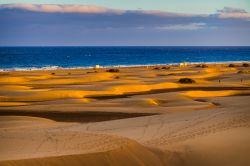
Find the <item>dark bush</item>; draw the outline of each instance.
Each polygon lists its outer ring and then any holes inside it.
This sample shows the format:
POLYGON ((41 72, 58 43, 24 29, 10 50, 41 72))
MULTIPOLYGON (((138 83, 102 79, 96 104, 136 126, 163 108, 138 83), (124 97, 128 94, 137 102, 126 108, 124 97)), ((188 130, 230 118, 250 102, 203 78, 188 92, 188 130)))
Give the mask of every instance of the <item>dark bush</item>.
POLYGON ((119 72, 119 69, 112 68, 114 69, 109 69, 105 71, 108 72, 112 72, 114 73, 117 72, 115 73, 119 72))
POLYGON ((160 70, 160 68, 159 67, 155 67, 154 70, 160 70))
POLYGON ((171 68, 169 66, 165 66, 160 69, 162 69, 167 70, 171 68))
POLYGON ((205 64, 202 64, 201 66, 202 68, 206 68, 209 67, 205 64))
POLYGON ((181 80, 180 78, 178 82, 184 84, 189 84, 194 83, 196 82, 192 79, 188 78, 181 78, 181 80))
POLYGON ((120 79, 120 77, 118 76, 116 76, 115 79, 120 79))
POLYGON ((233 64, 229 64, 228 67, 237 67, 233 64))
POLYGON ((243 63, 242 66, 245 67, 249 67, 250 65, 247 63, 243 63))
POLYGON ((55 75, 54 71, 52 74, 51 72, 51 75, 55 75))
POLYGON ((197 68, 201 67, 201 64, 199 64, 194 67, 198 67, 197 68))
POLYGON ((209 67, 205 64, 199 64, 194 67, 201 68, 205 68, 209 67))

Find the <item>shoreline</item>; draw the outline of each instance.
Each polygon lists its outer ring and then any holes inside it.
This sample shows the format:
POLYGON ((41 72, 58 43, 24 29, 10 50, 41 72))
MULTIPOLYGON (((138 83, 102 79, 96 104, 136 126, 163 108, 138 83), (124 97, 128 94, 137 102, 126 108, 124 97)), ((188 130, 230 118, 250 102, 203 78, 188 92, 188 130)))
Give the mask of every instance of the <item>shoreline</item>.
MULTIPOLYGON (((99 70, 100 69, 117 68, 136 68, 147 67, 166 66, 177 66, 181 63, 187 63, 187 65, 196 65, 200 64, 215 65, 220 65, 233 63, 236 64, 246 63, 250 63, 250 59, 249 61, 233 61, 215 62, 186 62, 174 63, 156 64, 148 64, 128 65, 116 65, 104 66, 100 66, 99 70)), ((90 69, 95 69, 95 66, 89 66, 69 67, 51 66, 46 66, 42 67, 27 67, 5 68, 0 68, 0 73, 3 72, 22 71, 50 71, 63 70, 67 70, 90 69)))

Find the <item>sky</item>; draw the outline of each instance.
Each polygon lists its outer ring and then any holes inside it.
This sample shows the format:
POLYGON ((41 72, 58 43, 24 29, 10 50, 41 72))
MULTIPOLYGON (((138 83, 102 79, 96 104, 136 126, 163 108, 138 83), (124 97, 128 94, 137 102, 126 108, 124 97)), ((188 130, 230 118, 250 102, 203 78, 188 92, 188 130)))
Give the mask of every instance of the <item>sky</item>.
POLYGON ((30 0, 0 0, 0 46, 125 46, 129 45, 134 46, 146 45, 153 46, 157 45, 164 46, 246 46, 250 46, 250 0, 184 0, 155 0, 153 1, 145 0, 77 0, 73 1, 65 0, 50 1, 46 0, 38 0, 34 1, 30 0))

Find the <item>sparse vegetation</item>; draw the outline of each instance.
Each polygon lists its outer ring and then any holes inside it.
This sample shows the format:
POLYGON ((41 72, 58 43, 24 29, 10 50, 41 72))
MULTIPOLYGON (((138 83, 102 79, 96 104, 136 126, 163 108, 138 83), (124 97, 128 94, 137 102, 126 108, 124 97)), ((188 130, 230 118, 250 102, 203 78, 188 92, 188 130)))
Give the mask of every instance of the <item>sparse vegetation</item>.
POLYGON ((195 83, 195 80, 194 80, 190 78, 181 78, 181 80, 180 78, 178 82, 184 84, 188 84, 195 83))
POLYGON ((205 64, 202 64, 201 66, 202 68, 206 68, 209 67, 205 64))
POLYGON ((120 79, 120 76, 115 76, 115 79, 120 79))
POLYGON ((194 67, 201 68, 205 68, 209 67, 205 64, 199 64, 194 67))
POLYGON ((159 67, 155 67, 154 70, 160 70, 160 68, 159 67))
POLYGON ((171 68, 169 66, 165 66, 160 69, 162 69, 167 70, 171 68))
POLYGON ((199 68, 201 67, 201 64, 199 64, 194 67, 199 68))
POLYGON ((55 75, 54 71, 52 74, 51 72, 51 75, 55 75))
POLYGON ((243 62, 242 67, 249 67, 250 65, 248 63, 244 63, 243 62))
POLYGON ((229 64, 228 67, 237 67, 233 64, 229 64))
POLYGON ((110 72, 115 73, 120 72, 119 69, 113 68, 111 69, 106 70, 106 72, 110 72))

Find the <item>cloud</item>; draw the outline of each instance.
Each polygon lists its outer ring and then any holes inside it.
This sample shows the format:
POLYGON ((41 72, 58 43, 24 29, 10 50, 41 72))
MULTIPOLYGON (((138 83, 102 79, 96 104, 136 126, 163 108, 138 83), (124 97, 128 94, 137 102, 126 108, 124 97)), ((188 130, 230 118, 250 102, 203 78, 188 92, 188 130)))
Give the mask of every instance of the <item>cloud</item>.
POLYGON ((230 18, 239 19, 243 19, 250 20, 250 12, 249 14, 246 10, 238 8, 226 7, 225 7, 221 10, 216 11, 218 12, 218 17, 223 19, 230 18))
POLYGON ((76 5, 49 5, 27 4, 6 4, 0 6, 0 23, 1 27, 0 36, 0 45, 67 45, 145 45, 180 45, 205 44, 212 45, 217 42, 233 44, 237 45, 241 43, 249 45, 250 22, 246 16, 248 14, 245 10, 232 8, 228 7, 211 14, 203 15, 180 13, 152 10, 119 10, 96 6, 76 5))
POLYGON ((0 4, 0 9, 18 9, 31 11, 35 12, 56 13, 83 13, 100 14, 104 13, 117 14, 122 14, 126 13, 135 14, 140 14, 157 16, 168 17, 186 17, 201 16, 205 16, 207 15, 202 15, 186 13, 182 13, 170 12, 155 10, 121 10, 102 7, 90 5, 68 5, 48 4, 41 4, 21 3, 17 3, 15 4, 0 4))
POLYGON ((171 17, 175 16, 182 17, 186 17, 201 16, 208 16, 204 14, 199 14, 183 13, 168 12, 156 10, 139 10, 141 11, 137 11, 144 14, 153 15, 165 17, 171 17))
POLYGON ((206 23, 190 23, 186 24, 179 24, 173 25, 159 26, 154 29, 163 30, 179 30, 177 31, 182 30, 196 30, 204 28, 206 25, 206 23))
POLYGON ((249 20, 250 18, 250 13, 243 9, 230 7, 225 7, 221 10, 217 10, 217 13, 208 15, 209 14, 201 14, 183 13, 169 12, 157 10, 121 10, 108 8, 104 7, 89 5, 70 5, 48 4, 41 4, 21 3, 18 3, 14 4, 0 4, 0 9, 18 9, 36 12, 53 13, 72 13, 99 14, 103 14, 107 13, 112 14, 126 14, 124 13, 132 14, 136 14, 147 15, 165 17, 204 17, 215 16, 223 19, 228 18, 241 19, 245 19, 249 20))
POLYGON ((37 12, 56 13, 115 13, 120 14, 118 13, 122 13, 125 11, 112 9, 102 7, 86 5, 65 5, 47 4, 35 4, 23 3, 21 4, 6 4, 0 5, 0 9, 19 9, 37 12))
POLYGON ((89 5, 70 5, 48 4, 40 4, 22 3, 19 3, 15 4, 0 4, 0 9, 19 9, 23 10, 36 12, 53 13, 72 13, 93 14, 115 14, 119 15, 124 14, 137 14, 154 16, 165 17, 178 17, 187 18, 198 17, 202 17, 207 18, 205 17, 215 16, 222 19, 229 18, 250 20, 250 13, 249 13, 243 9, 238 8, 226 7, 225 7, 221 10, 217 10, 217 13, 208 15, 209 14, 203 14, 181 13, 171 12, 156 10, 121 10, 108 8, 104 7, 89 5))
POLYGON ((238 8, 229 7, 225 7, 221 10, 216 10, 220 13, 247 13, 244 9, 238 8))

